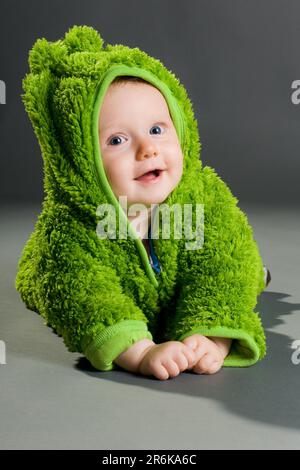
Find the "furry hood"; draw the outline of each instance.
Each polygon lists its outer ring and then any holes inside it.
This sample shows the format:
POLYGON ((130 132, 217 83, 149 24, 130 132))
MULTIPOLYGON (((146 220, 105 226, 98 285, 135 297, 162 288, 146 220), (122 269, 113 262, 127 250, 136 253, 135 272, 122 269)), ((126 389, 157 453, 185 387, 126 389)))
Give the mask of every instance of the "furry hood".
POLYGON ((194 198, 191 182, 197 172, 201 171, 201 163, 199 159, 200 145, 198 130, 191 103, 183 86, 171 71, 167 70, 161 62, 137 48, 130 48, 123 45, 104 44, 103 38, 92 27, 84 26, 72 26, 63 38, 52 43, 44 38, 37 40, 29 54, 30 71, 23 80, 24 93, 22 98, 40 145, 44 162, 44 187, 47 199, 63 202, 97 221, 96 209, 99 204, 112 203, 118 211, 119 203, 113 193, 103 168, 98 136, 98 118, 102 102, 109 85, 117 76, 128 75, 140 77, 154 85, 163 95, 166 100, 181 146, 184 157, 183 174, 180 182, 166 200, 165 204, 184 203, 192 203, 194 198))

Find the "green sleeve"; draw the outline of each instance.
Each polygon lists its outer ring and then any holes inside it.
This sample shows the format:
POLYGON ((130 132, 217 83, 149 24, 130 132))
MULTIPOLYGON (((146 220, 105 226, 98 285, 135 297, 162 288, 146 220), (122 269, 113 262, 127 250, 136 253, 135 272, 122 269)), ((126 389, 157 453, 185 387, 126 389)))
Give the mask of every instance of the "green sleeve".
POLYGON ((83 338, 82 345, 84 353, 94 367, 99 370, 106 371, 115 369, 115 365, 113 362, 122 352, 126 350, 136 342, 144 338, 153 339, 152 334, 147 329, 146 325, 143 321, 133 320, 126 320, 109 327, 108 327, 99 333, 99 335, 89 343, 89 337, 87 336, 83 338))
POLYGON ((182 245, 182 250, 179 260, 179 291, 175 313, 172 323, 168 332, 169 336, 177 340, 181 340, 195 333, 202 335, 229 338, 233 339, 231 349, 224 362, 224 366, 249 366, 263 358, 266 352, 265 335, 258 312, 254 311, 257 301, 257 296, 264 288, 264 278, 263 265, 253 233, 246 216, 236 204, 237 200, 231 193, 229 189, 210 167, 206 167, 203 171, 204 217, 204 243, 201 249, 193 250, 186 250, 182 245))
MULTIPOLYGON (((94 367, 100 370, 109 370, 114 368, 113 361, 119 354, 137 341, 144 338, 153 339, 147 328, 148 319, 134 301, 134 295, 123 289, 115 269, 103 262, 109 258, 109 253, 105 259, 99 259, 98 247, 90 234, 85 233, 83 226, 75 220, 67 219, 60 222, 58 226, 51 229, 47 238, 48 242, 38 248, 33 259, 35 266, 35 272, 39 273, 36 280, 36 288, 33 302, 32 298, 26 298, 26 289, 22 286, 23 298, 30 306, 34 303, 46 322, 62 339, 70 352, 81 352, 90 360, 94 367)), ((19 285, 25 284, 30 268, 28 262, 20 265, 19 285)))

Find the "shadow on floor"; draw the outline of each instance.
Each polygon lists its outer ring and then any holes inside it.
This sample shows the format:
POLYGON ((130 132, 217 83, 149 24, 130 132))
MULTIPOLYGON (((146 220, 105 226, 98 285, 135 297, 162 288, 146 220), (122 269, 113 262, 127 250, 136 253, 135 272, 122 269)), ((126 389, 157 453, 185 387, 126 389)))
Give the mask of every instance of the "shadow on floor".
MULTIPOLYGON (((286 299, 288 294, 273 292, 263 292, 259 298, 256 311, 260 312, 267 339, 267 354, 263 360, 250 367, 244 368, 233 368, 225 367, 215 375, 198 375, 191 372, 185 372, 174 378, 163 382, 153 377, 140 376, 125 371, 118 367, 115 371, 103 372, 96 371, 85 357, 80 358, 75 367, 93 377, 119 383, 150 388, 156 391, 182 394, 186 394, 190 396, 207 398, 219 402, 230 412, 255 421, 291 428, 300 428, 300 405, 299 401, 300 379, 300 365, 293 364, 292 355, 294 351, 291 347, 293 340, 286 335, 268 330, 284 323, 280 317, 290 314, 300 309, 300 304, 289 303, 286 299)), ((300 338, 300 332, 295 332, 296 339, 300 338)))

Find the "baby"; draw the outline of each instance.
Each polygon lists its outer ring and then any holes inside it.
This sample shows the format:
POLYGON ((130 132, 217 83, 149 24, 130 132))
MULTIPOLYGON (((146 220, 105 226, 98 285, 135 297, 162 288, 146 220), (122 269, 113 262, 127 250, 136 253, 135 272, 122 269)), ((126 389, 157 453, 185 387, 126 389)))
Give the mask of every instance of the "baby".
MULTIPOLYGON (((168 106, 163 96, 157 88, 142 79, 134 77, 119 77, 112 82, 107 91, 99 115, 99 140, 105 172, 116 197, 126 196, 128 210, 132 204, 141 203, 148 208, 148 217, 139 216, 134 218, 128 216, 132 224, 141 227, 138 233, 147 249, 147 234, 151 216, 151 205, 163 203, 180 181, 183 169, 183 156, 178 137, 169 112, 168 106), (160 170, 157 177, 153 172, 154 168, 160 170)), ((126 370, 145 375, 153 375, 159 379, 164 380, 178 375, 187 369, 199 374, 214 374, 222 367, 224 359, 229 353, 232 339, 217 337, 208 337, 198 334, 194 334, 181 341, 169 341, 158 345, 149 339, 139 340, 115 359, 114 363, 126 370)))
MULTIPOLYGON (((109 371, 118 366, 129 371, 165 380, 187 370, 202 374, 214 374, 222 367, 249 367, 266 355, 266 338, 259 314, 254 310, 258 296, 266 286, 262 259, 246 216, 237 205, 237 199, 213 168, 201 164, 199 133, 191 102, 183 85, 161 62, 137 48, 105 43, 100 34, 91 27, 74 25, 62 39, 53 42, 38 38, 29 55, 30 72, 24 77, 22 98, 40 144, 44 161, 44 180, 45 198, 40 216, 22 252, 16 278, 16 287, 28 308, 42 315, 48 326, 61 336, 69 351, 83 353, 96 370, 109 371), (166 207, 183 209, 184 237, 172 230, 169 237, 157 232, 155 207, 161 215, 166 207), (118 222, 125 221, 130 236, 101 237, 103 219, 97 210, 108 206, 119 215, 118 222), (198 223, 198 205, 203 207, 205 215, 204 244, 185 243, 195 232, 188 218, 196 215, 196 238, 203 233, 203 222, 198 223), (133 216, 136 203, 145 208, 138 216, 133 216), (186 217, 185 206, 193 211, 186 217), (156 234, 148 240, 147 231, 156 234)), ((178 226, 170 216, 170 226, 178 226)), ((162 233, 167 225, 163 219, 162 233)))

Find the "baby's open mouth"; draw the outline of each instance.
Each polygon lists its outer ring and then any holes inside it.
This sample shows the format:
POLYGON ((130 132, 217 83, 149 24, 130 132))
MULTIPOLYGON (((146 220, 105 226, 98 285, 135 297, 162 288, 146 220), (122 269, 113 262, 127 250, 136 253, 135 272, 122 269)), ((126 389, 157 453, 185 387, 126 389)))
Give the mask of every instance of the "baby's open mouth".
POLYGON ((149 171, 140 176, 134 179, 137 181, 142 182, 152 182, 156 181, 161 178, 160 177, 164 170, 157 169, 150 171, 149 171))

